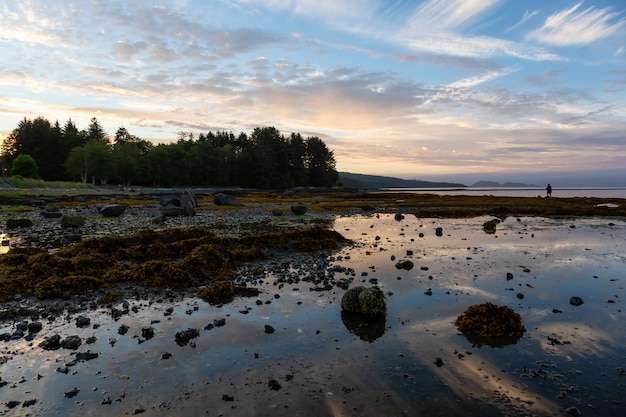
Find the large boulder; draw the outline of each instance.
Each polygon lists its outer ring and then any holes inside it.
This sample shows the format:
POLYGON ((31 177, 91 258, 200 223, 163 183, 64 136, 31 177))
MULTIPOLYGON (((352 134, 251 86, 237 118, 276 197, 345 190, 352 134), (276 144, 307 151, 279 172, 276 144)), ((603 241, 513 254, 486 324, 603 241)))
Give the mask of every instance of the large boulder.
POLYGON ((6 228, 9 229, 14 229, 24 227, 31 227, 35 224, 29 219, 8 219, 6 222, 6 228))
POLYGON ((240 206, 244 205, 240 202, 233 196, 222 193, 218 193, 214 194, 214 203, 215 205, 224 206, 240 206))
POLYGON ((179 204, 183 211, 184 215, 189 216, 195 216, 196 214, 197 200, 194 194, 191 190, 188 189, 183 192, 179 198, 180 204, 179 204))
POLYGON ((295 204, 291 206, 291 210, 293 214, 298 215, 303 215, 307 213, 308 209, 306 205, 304 204, 295 204))
POLYGON ((376 286, 372 287, 366 287, 359 286, 348 289, 343 296, 341 302, 342 311, 357 313, 371 317, 384 317, 386 314, 386 299, 384 294, 380 288, 376 286))
POLYGON ((161 212, 162 216, 170 217, 185 216, 196 216, 197 200, 193 192, 189 188, 179 195, 175 196, 167 196, 162 198, 160 202, 161 206, 161 212))
POLYGON ((81 215, 64 215, 61 219, 61 227, 64 228, 76 228, 81 227, 85 225, 85 217, 81 215))
POLYGON ((163 216, 170 217, 176 217, 185 215, 184 209, 176 205, 170 204, 164 207, 161 207, 161 213, 163 216))
POLYGON ((108 204, 103 206, 98 210, 100 214, 101 214, 105 217, 118 217, 122 215, 125 211, 125 206, 124 206, 120 204, 108 204))

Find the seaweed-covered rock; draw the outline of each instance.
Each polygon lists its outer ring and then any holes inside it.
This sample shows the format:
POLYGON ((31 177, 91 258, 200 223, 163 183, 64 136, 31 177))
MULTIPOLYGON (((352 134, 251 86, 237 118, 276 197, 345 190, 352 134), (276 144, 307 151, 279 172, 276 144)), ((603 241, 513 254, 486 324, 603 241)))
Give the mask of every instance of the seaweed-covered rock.
POLYGON ((485 233, 490 234, 495 234, 498 222, 500 221, 497 219, 493 219, 483 223, 483 229, 485 233))
POLYGON ((498 306, 488 302, 481 304, 469 306, 464 313, 457 317, 455 324, 464 335, 473 343, 479 345, 485 344, 491 346, 499 346, 516 343, 518 339, 522 336, 525 330, 521 316, 506 306, 498 306))
POLYGON ((343 296, 341 302, 342 311, 358 313, 371 317, 378 317, 386 315, 386 298, 380 287, 365 287, 359 286, 348 289, 343 296))

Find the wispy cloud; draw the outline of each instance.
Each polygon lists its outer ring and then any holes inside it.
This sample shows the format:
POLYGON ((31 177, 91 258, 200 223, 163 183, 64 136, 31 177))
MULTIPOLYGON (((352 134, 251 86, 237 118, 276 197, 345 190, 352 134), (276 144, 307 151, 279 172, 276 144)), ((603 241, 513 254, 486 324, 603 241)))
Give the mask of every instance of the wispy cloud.
POLYGON ((556 13, 548 17, 545 21, 542 27, 529 33, 527 39, 543 43, 560 46, 583 45, 589 44, 601 39, 615 35, 626 26, 626 21, 624 18, 616 20, 623 12, 612 12, 610 8, 598 9, 592 6, 585 9, 580 8, 584 3, 580 2, 570 8, 556 13))
POLYGON ((526 11, 519 22, 505 30, 504 33, 510 32, 511 31, 523 25, 533 17, 539 14, 539 10, 535 10, 531 12, 527 11, 526 11))
POLYGON ((501 2, 501 0, 428 0, 418 7, 413 14, 408 20, 408 27, 412 32, 426 33, 434 31, 441 32, 455 31, 469 23, 489 9, 501 2))
POLYGON ((471 37, 454 34, 443 33, 439 34, 424 35, 414 38, 405 38, 402 40, 410 49, 432 53, 462 57, 483 58, 485 59, 500 56, 509 56, 534 61, 564 61, 566 59, 543 48, 531 46, 519 43, 487 36, 471 37))

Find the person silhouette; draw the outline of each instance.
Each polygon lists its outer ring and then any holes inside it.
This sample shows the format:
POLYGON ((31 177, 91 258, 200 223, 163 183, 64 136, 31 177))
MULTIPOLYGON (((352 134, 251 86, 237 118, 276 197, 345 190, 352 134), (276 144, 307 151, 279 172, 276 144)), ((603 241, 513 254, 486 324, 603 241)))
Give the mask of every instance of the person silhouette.
POLYGON ((552 188, 550 184, 548 183, 546 188, 547 196, 547 197, 551 197, 552 193, 552 188))

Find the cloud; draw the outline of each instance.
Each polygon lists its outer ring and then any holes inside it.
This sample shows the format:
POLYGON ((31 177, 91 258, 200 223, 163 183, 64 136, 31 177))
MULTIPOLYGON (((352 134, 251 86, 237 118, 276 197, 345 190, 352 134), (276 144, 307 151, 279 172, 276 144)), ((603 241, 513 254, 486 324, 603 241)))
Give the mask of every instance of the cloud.
POLYGON ((476 58, 484 59, 499 56, 509 56, 534 61, 565 61, 565 59, 544 49, 506 40, 485 36, 470 37, 446 33, 441 33, 437 34, 428 34, 417 37, 408 37, 399 39, 400 42, 405 44, 409 48, 415 50, 438 54, 443 54, 461 57, 476 58))
POLYGON ((626 19, 614 20, 622 13, 612 12, 610 8, 597 9, 593 6, 585 9, 581 9, 582 2, 580 2, 570 8, 551 15, 545 21, 542 27, 529 33, 526 39, 537 41, 541 43, 559 46, 587 45, 601 39, 615 35, 626 25, 626 19))
POLYGON ((533 17, 539 14, 539 10, 535 10, 531 12, 526 11, 523 15, 520 21, 514 25, 508 28, 503 32, 505 33, 510 32, 518 27, 523 25, 533 17))
POLYGON ((408 27, 404 29, 416 33, 428 33, 433 31, 440 32, 456 31, 473 21, 485 12, 502 1, 500 0, 428 0, 419 6, 408 20, 408 27))

